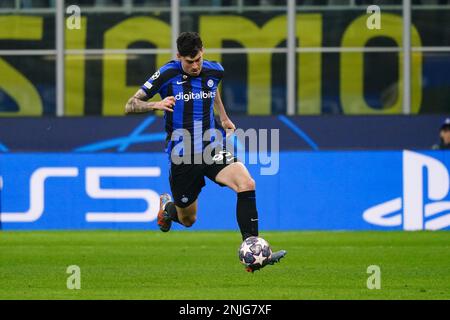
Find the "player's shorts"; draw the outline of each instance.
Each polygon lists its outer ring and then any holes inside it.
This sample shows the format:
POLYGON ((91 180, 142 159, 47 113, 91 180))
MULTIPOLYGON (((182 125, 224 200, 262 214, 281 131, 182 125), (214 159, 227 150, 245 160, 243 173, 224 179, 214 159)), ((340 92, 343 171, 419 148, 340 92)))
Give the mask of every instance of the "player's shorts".
POLYGON ((179 164, 171 163, 169 179, 171 190, 175 205, 179 207, 184 208, 193 203, 197 198, 205 184, 205 176, 222 187, 226 185, 214 181, 217 175, 224 168, 233 163, 239 161, 230 152, 224 151, 220 151, 210 155, 209 163, 202 162, 201 164, 187 164, 183 163, 179 164))

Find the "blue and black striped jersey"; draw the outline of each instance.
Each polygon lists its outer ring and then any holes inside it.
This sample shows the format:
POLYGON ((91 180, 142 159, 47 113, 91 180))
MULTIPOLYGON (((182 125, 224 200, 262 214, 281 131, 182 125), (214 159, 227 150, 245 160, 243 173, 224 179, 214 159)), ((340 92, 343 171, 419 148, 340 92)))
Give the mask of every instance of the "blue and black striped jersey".
POLYGON ((167 134, 166 145, 166 151, 170 154, 175 144, 179 142, 171 141, 172 133, 178 129, 184 129, 190 132, 191 139, 191 153, 201 153, 208 144, 216 140, 216 136, 211 129, 215 129, 220 131, 223 137, 225 137, 225 133, 222 127, 215 121, 214 114, 214 99, 217 93, 217 88, 224 74, 224 70, 220 63, 203 60, 202 70, 199 76, 190 76, 183 71, 180 61, 173 60, 164 65, 155 73, 150 78, 142 87, 149 99, 159 93, 162 99, 168 96, 174 96, 176 102, 172 112, 165 111, 164 115, 165 123, 165 129, 167 134), (211 135, 208 141, 204 141, 204 135, 208 130, 211 135))

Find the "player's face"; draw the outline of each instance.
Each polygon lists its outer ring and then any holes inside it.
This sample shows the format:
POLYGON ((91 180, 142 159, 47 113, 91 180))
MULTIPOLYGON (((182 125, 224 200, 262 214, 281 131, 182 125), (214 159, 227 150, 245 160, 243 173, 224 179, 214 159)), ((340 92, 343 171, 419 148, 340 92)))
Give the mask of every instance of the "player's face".
POLYGON ((444 130, 442 130, 441 133, 441 137, 445 145, 446 144, 450 144, 450 130, 448 129, 444 130))
POLYGON ((191 76, 198 76, 200 73, 202 69, 203 59, 203 50, 200 50, 196 56, 194 57, 187 56, 185 57, 178 54, 178 57, 182 64, 182 69, 183 67, 184 72, 191 76))

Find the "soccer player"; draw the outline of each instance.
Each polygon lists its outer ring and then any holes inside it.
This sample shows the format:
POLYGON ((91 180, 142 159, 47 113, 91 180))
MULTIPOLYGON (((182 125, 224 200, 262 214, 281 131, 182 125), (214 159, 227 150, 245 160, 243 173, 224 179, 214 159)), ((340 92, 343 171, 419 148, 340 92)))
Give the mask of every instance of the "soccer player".
MULTIPOLYGON (((228 116, 221 99, 218 87, 225 71, 219 63, 203 59, 204 50, 201 38, 196 32, 184 32, 177 38, 177 60, 170 61, 159 69, 128 101, 125 108, 125 114, 147 112, 153 110, 163 110, 167 135, 165 151, 169 154, 170 162, 169 180, 174 202, 168 193, 160 195, 160 210, 158 214, 158 224, 162 232, 169 231, 173 221, 189 228, 196 222, 197 198, 205 182, 205 176, 221 186, 227 186, 237 193, 237 219, 243 240, 251 236, 258 236, 258 216, 255 195, 255 182, 244 165, 223 148, 224 129, 230 132, 235 131, 235 126, 228 116), (146 102, 158 92, 163 100, 156 102, 146 102), (216 107, 222 124, 217 123, 214 117, 214 107, 216 107)), ((286 255, 286 251, 273 252, 268 264, 274 264, 286 255)), ((246 268, 250 272, 255 272, 255 268, 246 268)))

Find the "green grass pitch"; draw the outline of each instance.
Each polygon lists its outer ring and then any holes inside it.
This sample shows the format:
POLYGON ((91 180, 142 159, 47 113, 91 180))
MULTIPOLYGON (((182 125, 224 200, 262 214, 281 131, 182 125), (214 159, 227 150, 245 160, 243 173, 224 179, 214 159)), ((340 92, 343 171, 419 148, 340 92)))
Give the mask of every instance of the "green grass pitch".
POLYGON ((245 272, 243 266, 238 262, 237 251, 241 241, 239 232, 204 232, 189 230, 164 233, 153 231, 84 231, 20 232, 6 231, 0 232, 0 299, 203 299, 208 300, 267 299, 450 299, 450 232, 261 232, 260 236, 268 240, 274 250, 285 249, 289 252, 279 264, 269 266, 253 274, 245 272), (70 265, 78 265, 81 271, 81 290, 69 290, 66 286, 67 278, 71 275, 65 272, 70 265), (369 290, 367 286, 367 267, 376 264, 381 270, 381 288, 369 290))

